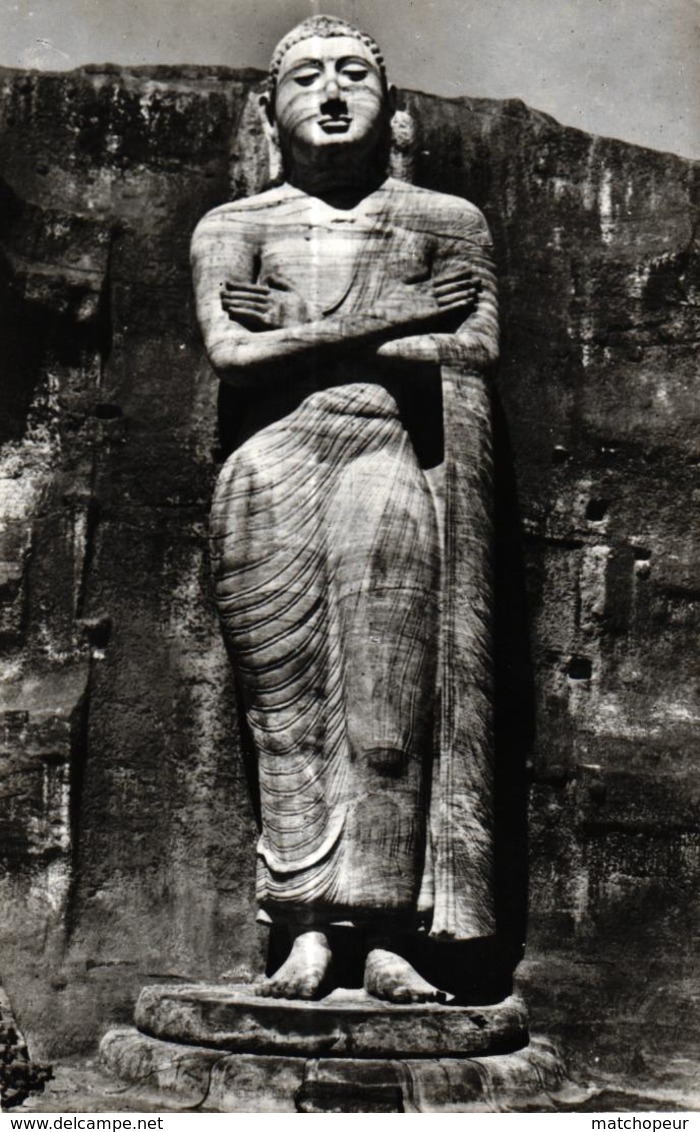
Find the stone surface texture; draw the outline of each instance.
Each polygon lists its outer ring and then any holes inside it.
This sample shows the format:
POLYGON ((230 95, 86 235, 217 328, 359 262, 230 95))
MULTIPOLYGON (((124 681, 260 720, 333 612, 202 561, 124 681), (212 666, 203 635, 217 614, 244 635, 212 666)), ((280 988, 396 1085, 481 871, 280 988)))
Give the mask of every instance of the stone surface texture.
POLYGON ((362 1111, 411 1112, 516 1111, 531 1104, 545 1109, 554 1108, 553 1099, 567 1085, 558 1056, 549 1042, 536 1039, 515 1053, 468 1058, 392 1059, 319 1058, 222 1053, 221 1051, 160 1041, 128 1028, 108 1032, 102 1040, 100 1056, 103 1069, 134 1090, 149 1090, 170 1107, 195 1106, 203 1111, 234 1112, 341 1112, 362 1111))
POLYGON ((25 1040, 19 1031, 7 995, 0 987, 0 1107, 4 1111, 19 1106, 33 1092, 41 1092, 51 1076, 51 1067, 31 1062, 25 1040))
MULTIPOLYGON (((302 917, 310 925, 398 916, 428 919, 430 935, 447 940, 493 935, 491 624, 491 437, 487 376, 477 371, 497 355, 498 327, 489 234, 480 212, 465 201, 385 178, 385 153, 355 206, 337 205, 337 189, 320 197, 294 183, 223 206, 202 218, 192 240, 196 304, 209 356, 223 384, 244 400, 239 443, 218 478, 211 513, 211 561, 223 632, 240 686, 258 785, 262 832, 257 848, 258 900, 275 923, 302 917), (454 387, 434 366, 416 376, 414 355, 439 343, 454 355, 454 387), (450 447, 435 436, 442 406, 459 440, 450 447), (463 301, 472 274, 480 289, 477 303, 463 301), (442 536, 433 492, 445 500, 442 536), (221 280, 234 292, 226 310, 222 305, 221 280), (431 852, 424 851, 429 796, 431 852), (269 309, 276 294, 292 310, 269 309)), ((357 154, 351 149, 341 168, 353 191, 357 154)), ((389 117, 384 100, 377 99, 374 115, 389 117)), ((310 97, 323 104, 323 88, 310 97)))
MULTIPOLYGON (((256 835, 239 748, 233 689, 208 587, 205 528, 217 464, 216 389, 196 330, 188 265, 189 236, 203 211, 262 186, 266 153, 250 96, 259 75, 180 67, 126 70, 95 67, 60 75, 3 72, 0 78, 2 193, 2 580, 2 875, 4 982, 33 1057, 93 1048, 101 1029, 128 1021, 144 983, 212 978, 228 967, 259 971, 266 936, 255 929, 251 846, 256 835)), ((692 522, 698 492, 698 171, 693 162, 567 129, 516 102, 451 101, 409 92, 403 97, 417 124, 415 183, 466 197, 483 209, 494 237, 503 319, 496 425, 497 759, 509 784, 530 797, 528 851, 520 805, 503 792, 500 873, 502 948, 511 965, 521 957, 529 870, 527 950, 518 974, 536 1029, 557 1038, 575 1071, 698 1094, 697 941, 700 937, 696 653, 699 580, 692 522)))
POLYGON ((382 1003, 362 990, 337 990, 318 1002, 276 1001, 253 995, 249 986, 171 986, 144 987, 136 1006, 135 1021, 140 1031, 162 1040, 213 1047, 234 1052, 359 1058, 414 1057, 453 1057, 511 1052, 528 1044, 527 1014, 523 1002, 514 996, 496 1005, 476 1007, 445 1006, 433 1003, 402 1005, 382 1003))
POLYGON ((482 213, 468 201, 389 176, 395 113, 378 49, 357 29, 335 17, 317 14, 291 30, 273 54, 274 91, 263 99, 271 146, 278 148, 285 182, 209 211, 197 225, 191 246, 195 301, 207 356, 224 389, 241 399, 230 411, 240 436, 217 481, 210 519, 210 551, 215 596, 243 710, 262 833, 256 847, 256 897, 271 926, 300 928, 288 958, 261 990, 273 997, 311 999, 337 983, 332 926, 345 921, 383 936, 381 945, 368 947, 362 982, 369 995, 397 1003, 438 1000, 443 991, 421 977, 402 954, 405 937, 423 927, 432 940, 463 942, 495 935, 493 679, 493 480, 490 376, 498 355, 499 324, 491 237, 482 213))

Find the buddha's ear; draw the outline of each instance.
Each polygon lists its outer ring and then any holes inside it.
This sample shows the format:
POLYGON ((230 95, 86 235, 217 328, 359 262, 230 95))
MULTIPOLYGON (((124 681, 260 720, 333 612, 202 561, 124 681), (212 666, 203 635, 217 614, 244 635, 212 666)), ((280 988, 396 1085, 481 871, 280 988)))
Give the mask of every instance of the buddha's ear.
POLYGON ((264 92, 259 97, 259 106, 261 110, 263 118, 269 129, 276 131, 276 127, 274 109, 274 98, 268 92, 264 92))
POLYGON ((412 183, 414 171, 414 161, 418 140, 417 123, 409 110, 393 108, 390 123, 391 132, 390 145, 389 172, 393 178, 412 183))
POLYGON ((274 113, 274 97, 266 92, 259 96, 258 104, 268 151, 268 182, 274 183, 282 179, 282 161, 278 130, 274 113))
POLYGON ((389 113, 391 117, 394 114, 397 108, 398 100, 397 89, 394 84, 389 84, 387 88, 387 98, 389 113))

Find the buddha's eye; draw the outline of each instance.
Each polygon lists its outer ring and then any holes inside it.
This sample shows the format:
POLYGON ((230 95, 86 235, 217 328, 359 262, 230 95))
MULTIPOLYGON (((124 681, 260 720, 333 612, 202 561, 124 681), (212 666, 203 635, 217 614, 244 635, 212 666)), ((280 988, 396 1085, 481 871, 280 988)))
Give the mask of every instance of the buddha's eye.
POLYGON ((311 85, 318 76, 320 72, 316 70, 310 70, 304 71, 297 72, 294 76, 294 81, 299 85, 303 87, 307 87, 311 85))
POLYGON ((360 82, 367 77, 368 69, 356 64, 344 66, 342 72, 343 76, 350 79, 353 82, 360 82))

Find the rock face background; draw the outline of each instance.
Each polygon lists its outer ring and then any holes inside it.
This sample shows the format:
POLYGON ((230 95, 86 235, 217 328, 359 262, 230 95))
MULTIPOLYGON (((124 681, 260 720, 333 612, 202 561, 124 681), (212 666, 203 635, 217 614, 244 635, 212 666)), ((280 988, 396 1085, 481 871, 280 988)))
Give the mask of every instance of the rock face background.
MULTIPOLYGON (((129 1018, 145 981, 210 978, 237 964, 260 970, 265 939, 253 922, 253 820, 240 759, 233 689, 209 591, 205 533, 213 480, 222 456, 217 431, 217 388, 200 347, 190 288, 187 243, 198 217, 236 193, 254 191, 263 173, 263 146, 251 104, 255 74, 182 67, 126 70, 89 68, 63 75, 0 72, 1 259, 0 642, 2 653, 2 979, 35 1057, 90 1049, 106 1027, 129 1018)), ((502 891, 507 955, 520 958, 520 905, 529 882, 528 946, 517 976, 531 1004, 533 1029, 560 1040, 574 1071, 602 1069, 661 1084, 680 1079, 699 1046, 696 940, 700 937, 696 660, 700 562, 691 545, 700 460, 695 353, 698 338, 697 167, 684 159, 582 134, 514 102, 439 99, 409 92, 404 99, 420 126, 415 181, 470 198, 485 211, 494 234, 503 305, 503 354, 496 409, 499 462, 499 757, 503 783, 529 783, 528 849, 512 799, 503 809, 502 891)))

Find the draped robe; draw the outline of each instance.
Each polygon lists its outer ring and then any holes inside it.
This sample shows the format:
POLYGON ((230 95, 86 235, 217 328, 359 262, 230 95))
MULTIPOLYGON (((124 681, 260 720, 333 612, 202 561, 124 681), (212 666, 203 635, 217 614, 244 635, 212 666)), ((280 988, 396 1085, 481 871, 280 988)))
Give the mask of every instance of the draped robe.
MULTIPOLYGON (((257 893, 260 906, 270 919, 313 925, 393 921, 454 940, 492 933, 488 615, 488 500, 478 483, 467 499, 455 483, 455 453, 420 452, 421 421, 408 422, 406 389, 422 381, 422 392, 413 399, 429 420, 440 403, 440 373, 380 364, 370 350, 349 348, 282 363, 259 396, 253 391, 242 441, 220 473, 211 513, 211 544, 216 598, 257 758, 262 829, 258 846, 257 893), (452 671, 458 653, 464 672, 452 671)), ((201 321, 216 317, 203 308, 214 283, 243 278, 303 297, 307 321, 365 314, 401 301, 401 287, 453 270, 470 270, 481 280, 482 292, 467 329, 491 346, 497 332, 488 232, 480 212, 466 202, 390 180, 351 210, 339 210, 288 186, 213 211, 200 222, 192 244, 201 321)), ((443 370, 447 413, 472 412, 478 434, 465 480, 488 473, 488 439, 478 375, 443 370)), ((463 450, 471 434, 446 420, 446 434, 463 450)))

